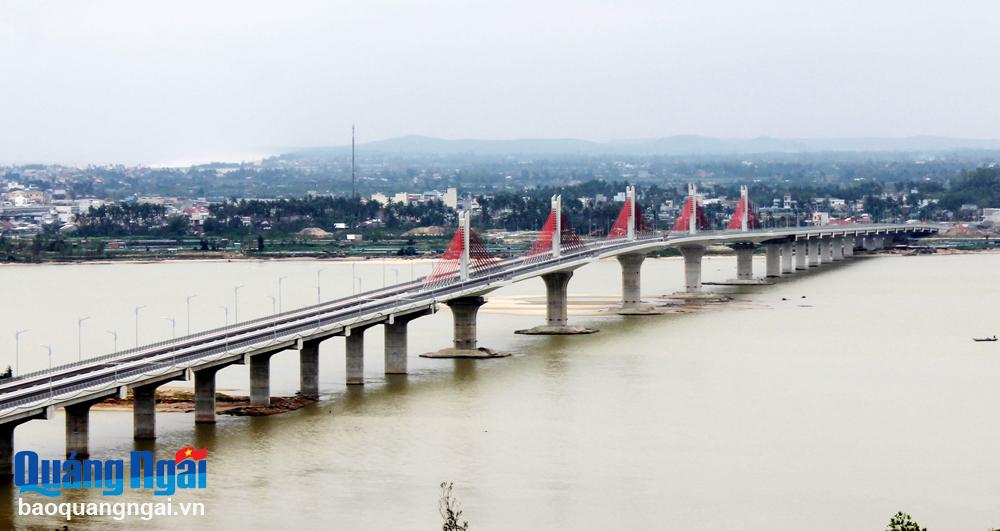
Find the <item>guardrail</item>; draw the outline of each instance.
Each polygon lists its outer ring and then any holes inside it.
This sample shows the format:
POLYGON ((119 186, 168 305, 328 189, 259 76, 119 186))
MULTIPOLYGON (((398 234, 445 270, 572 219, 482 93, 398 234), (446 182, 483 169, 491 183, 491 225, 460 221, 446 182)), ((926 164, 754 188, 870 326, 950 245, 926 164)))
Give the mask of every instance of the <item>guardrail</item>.
MULTIPOLYGON (((366 301, 377 300, 374 296, 381 295, 388 299, 410 293, 412 288, 431 288, 427 290, 416 290, 415 294, 433 302, 437 296, 460 290, 472 289, 495 280, 513 280, 517 275, 593 257, 601 253, 659 241, 669 244, 673 240, 680 240, 700 236, 714 237, 734 235, 746 236, 756 234, 795 235, 822 232, 846 232, 896 229, 933 231, 938 229, 928 225, 887 225, 867 224, 833 227, 760 229, 752 231, 705 231, 694 234, 678 233, 667 235, 659 233, 640 234, 633 240, 622 239, 591 241, 583 245, 565 249, 560 257, 553 259, 551 251, 499 260, 496 265, 470 276, 469 280, 463 281, 456 274, 427 284, 425 277, 387 287, 366 291, 350 297, 346 297, 195 333, 174 339, 165 340, 17 376, 4 380, 0 384, 8 384, 13 382, 61 372, 77 367, 115 361, 143 351, 169 347, 166 351, 152 354, 161 355, 190 346, 195 340, 212 337, 216 340, 224 339, 232 331, 254 332, 268 325, 276 331, 278 327, 291 321, 316 317, 316 323, 310 322, 280 332, 285 335, 320 326, 331 319, 346 319, 339 312, 356 302, 360 319, 366 301), (335 312, 331 317, 320 317, 326 311, 335 312)), ((182 354, 184 358, 209 356, 219 352, 217 347, 206 351, 182 354)), ((236 343, 242 345, 260 341, 255 337, 236 343)), ((7 406, 7 402, 0 400, 0 407, 7 406)), ((224 350, 235 348, 231 345, 224 350)))

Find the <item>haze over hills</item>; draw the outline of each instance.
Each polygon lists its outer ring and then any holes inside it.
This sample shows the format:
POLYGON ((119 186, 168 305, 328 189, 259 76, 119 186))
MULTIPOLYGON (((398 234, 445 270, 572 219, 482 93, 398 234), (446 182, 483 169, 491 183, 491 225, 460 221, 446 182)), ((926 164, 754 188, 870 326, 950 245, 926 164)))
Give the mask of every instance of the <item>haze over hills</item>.
MULTIPOLYGON (((568 138, 562 139, 515 139, 509 140, 445 139, 412 135, 358 144, 358 149, 367 154, 440 155, 640 155, 654 156, 762 154, 770 153, 865 152, 942 152, 960 150, 1000 150, 1000 140, 970 139, 929 136, 889 138, 784 139, 765 136, 745 139, 716 138, 692 135, 681 135, 652 139, 621 140, 600 142, 568 138)), ((306 148, 292 151, 281 156, 287 158, 312 158, 350 154, 350 145, 345 146, 306 148)))

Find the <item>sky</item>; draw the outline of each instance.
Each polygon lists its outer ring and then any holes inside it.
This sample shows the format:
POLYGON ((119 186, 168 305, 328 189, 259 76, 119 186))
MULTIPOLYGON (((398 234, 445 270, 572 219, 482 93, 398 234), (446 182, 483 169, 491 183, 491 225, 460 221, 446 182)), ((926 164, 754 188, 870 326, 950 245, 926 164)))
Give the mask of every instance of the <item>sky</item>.
POLYGON ((939 136, 1000 139, 1000 2, 992 0, 943 1, 933 0, 691 0, 509 0, 199 1, 137 2, 133 0, 0 0, 0 162, 162 164, 180 161, 247 160, 297 147, 349 144, 351 123, 357 123, 359 142, 416 134, 445 138, 577 138, 602 141, 692 134, 730 138, 765 136, 796 138, 939 136))

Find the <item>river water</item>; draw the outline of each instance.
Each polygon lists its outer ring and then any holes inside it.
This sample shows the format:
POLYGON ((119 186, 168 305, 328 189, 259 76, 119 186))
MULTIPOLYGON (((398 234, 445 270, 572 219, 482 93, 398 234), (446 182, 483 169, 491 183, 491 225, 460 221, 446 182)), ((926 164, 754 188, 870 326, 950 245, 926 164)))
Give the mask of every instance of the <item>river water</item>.
MULTIPOLYGON (((616 261, 602 261, 577 271, 570 286, 572 323, 601 329, 597 335, 569 337, 527 337, 511 332, 541 323, 543 285, 539 278, 493 292, 480 314, 479 345, 514 352, 511 358, 478 361, 430 360, 415 356, 450 345, 451 314, 446 310, 410 323, 410 376, 387 379, 383 374, 381 328, 366 333, 366 386, 344 386, 344 340, 337 337, 321 344, 321 402, 293 413, 264 418, 220 417, 216 426, 194 426, 192 413, 159 413, 155 447, 164 457, 189 444, 209 449, 208 489, 176 493, 172 501, 203 501, 207 515, 116 522, 105 517, 73 520, 71 530, 116 527, 246 529, 439 529, 439 482, 450 481, 473 529, 883 529, 893 513, 902 509, 933 530, 1000 527, 1000 462, 996 378, 1000 371, 1000 345, 970 340, 1000 330, 1000 254, 918 257, 864 257, 798 274, 769 286, 709 289, 733 294, 735 301, 691 313, 623 318, 601 310, 619 295, 620 272, 616 261)), ((316 271, 321 267, 322 298, 348 294, 360 283, 362 290, 425 274, 428 262, 245 262, 0 266, 4 296, 0 314, 4 346, 0 363, 13 365, 14 329, 32 329, 21 337, 21 372, 48 366, 43 344, 52 345, 55 364, 77 359, 77 318, 90 317, 82 326, 83 356, 111 351, 114 330, 121 349, 135 342, 135 307, 140 305, 139 334, 143 342, 170 337, 173 317, 179 334, 186 330, 185 296, 191 294, 192 327, 198 329, 223 325, 226 304, 234 314, 233 286, 239 285, 240 320, 269 314, 282 275, 284 309, 315 302, 316 271)), ((92 458, 123 458, 133 449, 131 412, 97 411, 91 417, 92 458)), ((58 459, 64 451, 62 412, 51 421, 32 421, 16 429, 15 446, 58 459)), ((643 266, 643 293, 650 298, 680 290, 684 281, 679 259, 648 259, 643 266)), ((272 395, 291 395, 298 387, 297 352, 287 351, 272 358, 272 395)), ((58 517, 14 517, 18 496, 7 488, 0 503, 6 521, 19 528, 56 528, 66 523, 58 517)), ((218 373, 219 390, 247 394, 248 368, 234 365, 218 373)), ((734 258, 706 257, 705 281, 735 277, 734 258)), ((58 501, 111 501, 96 494, 73 492, 58 501)), ((122 501, 152 501, 149 492, 125 492, 122 501)), ((763 275, 763 257, 756 258, 755 274, 763 275)), ((50 501, 28 493, 25 501, 50 501)))

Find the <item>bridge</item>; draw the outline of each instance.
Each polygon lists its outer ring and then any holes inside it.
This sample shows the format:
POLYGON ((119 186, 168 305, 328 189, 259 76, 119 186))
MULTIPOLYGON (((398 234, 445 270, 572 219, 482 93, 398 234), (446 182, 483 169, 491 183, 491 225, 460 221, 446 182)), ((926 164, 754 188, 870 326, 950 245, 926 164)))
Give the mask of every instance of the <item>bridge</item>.
POLYGON ((407 373, 407 331, 409 322, 437 311, 439 304, 450 306, 454 324, 452 345, 427 357, 486 358, 504 354, 477 345, 476 314, 486 300, 483 295, 510 284, 541 276, 546 284, 546 322, 518 334, 588 334, 596 331, 568 324, 567 288, 575 270, 600 259, 616 258, 622 269, 621 315, 657 314, 657 308, 641 301, 641 266, 648 253, 669 248, 678 249, 684 259, 685 293, 696 298, 702 293, 701 260, 709 245, 730 245, 737 255, 735 283, 759 283, 752 275, 752 255, 759 246, 766 250, 766 277, 779 277, 852 257, 856 249, 873 251, 893 245, 896 240, 921 237, 938 232, 936 227, 923 224, 856 224, 806 227, 761 228, 744 189, 736 211, 726 230, 710 230, 697 192, 692 186, 674 230, 667 235, 651 229, 637 202, 634 187, 628 187, 623 208, 605 240, 587 242, 576 235, 563 214, 560 196, 553 196, 551 214, 526 255, 502 260, 491 256, 470 226, 470 214, 462 213, 457 233, 430 275, 419 279, 277 314, 13 377, 0 382, 0 474, 11 474, 15 427, 31 420, 52 418, 55 407, 65 408, 65 451, 81 459, 89 455, 89 414, 91 406, 110 397, 123 397, 130 388, 133 394, 133 432, 135 439, 155 439, 155 389, 169 381, 194 381, 195 423, 215 423, 215 374, 233 364, 249 365, 251 405, 270 405, 270 359, 276 353, 290 349, 299 351, 301 396, 318 398, 319 344, 334 336, 345 336, 347 385, 363 385, 365 331, 380 325, 384 331, 385 374, 407 373))

